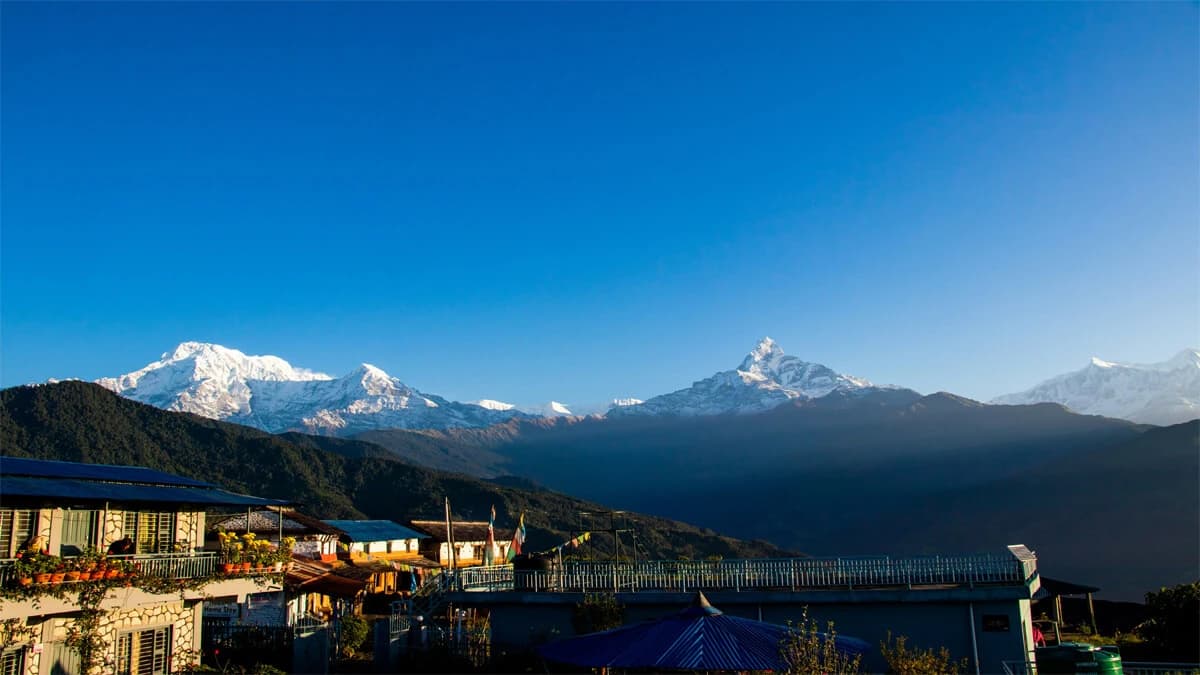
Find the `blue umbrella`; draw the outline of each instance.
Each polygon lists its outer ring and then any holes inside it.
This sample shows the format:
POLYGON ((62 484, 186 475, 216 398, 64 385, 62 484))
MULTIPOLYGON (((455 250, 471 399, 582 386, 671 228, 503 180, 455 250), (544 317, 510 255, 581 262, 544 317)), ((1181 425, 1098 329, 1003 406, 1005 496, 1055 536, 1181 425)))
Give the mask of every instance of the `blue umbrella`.
MULTIPOLYGON (((711 606, 703 594, 699 592, 693 604, 681 612, 653 621, 585 635, 539 646, 538 651, 548 661, 591 668, 608 667, 638 669, 649 668, 710 671, 781 670, 787 667, 781 656, 781 646, 792 630, 786 626, 729 616, 711 606)), ((865 653, 870 647, 860 639, 838 635, 835 639, 836 649, 852 655, 865 653)))

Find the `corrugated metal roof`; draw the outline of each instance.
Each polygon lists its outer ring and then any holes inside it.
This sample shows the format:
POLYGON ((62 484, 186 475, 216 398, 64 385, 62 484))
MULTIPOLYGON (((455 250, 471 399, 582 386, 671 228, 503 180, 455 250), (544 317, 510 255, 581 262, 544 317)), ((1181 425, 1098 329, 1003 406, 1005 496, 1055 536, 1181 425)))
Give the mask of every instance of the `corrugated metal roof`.
POLYGON ((7 500, 11 498, 50 499, 61 502, 148 502, 216 506, 256 506, 283 505, 289 502, 233 493, 213 487, 194 487, 130 484, 71 479, 18 477, 3 476, 0 480, 0 500, 7 500))
POLYGON ((145 467, 82 463, 9 457, 0 457, 0 478, 17 477, 57 478, 156 485, 203 487, 215 487, 214 484, 150 469, 145 467))
POLYGON ((366 580, 351 578, 337 574, 333 565, 314 560, 309 560, 293 555, 293 564, 284 577, 287 585, 305 592, 316 592, 335 596, 353 598, 366 587, 366 580))
POLYGON ((422 533, 387 520, 324 520, 323 522, 345 533, 354 542, 388 541, 395 540, 428 538, 428 535, 422 533))
MULTIPOLYGON (((452 521, 455 542, 482 542, 486 541, 488 521, 456 521, 452 521)), ((446 542, 446 527, 444 521, 428 520, 412 520, 411 523, 414 529, 429 535, 434 542, 446 542)), ((496 542, 504 542, 511 539, 514 531, 510 529, 503 530, 494 528, 494 537, 496 542)))
MULTIPOLYGON (((709 605, 700 593, 696 604, 679 613, 657 620, 551 643, 538 647, 539 653, 549 661, 587 667, 718 671, 779 670, 788 668, 781 655, 781 645, 791 630, 785 626, 725 615, 709 605)), ((846 652, 860 654, 868 650, 870 646, 861 640, 839 635, 836 639, 837 649, 846 652)))
MULTIPOLYGON (((283 533, 288 534, 338 534, 338 530, 322 521, 298 513, 294 511, 284 511, 283 520, 283 533)), ((278 513, 273 510, 261 510, 250 513, 250 532, 277 532, 280 526, 278 513)), ((214 530, 246 531, 246 513, 240 513, 212 521, 207 529, 214 530)))

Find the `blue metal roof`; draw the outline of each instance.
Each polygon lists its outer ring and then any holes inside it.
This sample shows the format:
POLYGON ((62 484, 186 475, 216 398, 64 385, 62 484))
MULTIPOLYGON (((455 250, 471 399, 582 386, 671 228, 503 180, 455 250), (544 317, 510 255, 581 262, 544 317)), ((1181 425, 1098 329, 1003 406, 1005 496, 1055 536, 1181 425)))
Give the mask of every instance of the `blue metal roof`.
MULTIPOLYGON (((782 659, 781 646, 791 629, 785 626, 726 615, 710 606, 700 593, 695 604, 684 611, 661 619, 545 644, 536 649, 548 661, 595 668, 604 667, 640 669, 719 671, 786 670, 788 666, 782 659)), ((837 650, 852 654, 863 654, 870 646, 860 639, 838 635, 835 640, 837 650)))
POLYGON ((323 522, 342 531, 354 542, 386 541, 408 539, 422 539, 429 538, 428 534, 421 533, 388 520, 324 520, 323 522))
POLYGON ((34 499, 48 499, 60 502, 150 502, 218 506, 260 506, 289 504, 289 502, 234 493, 213 487, 195 487, 131 484, 68 479, 1 476, 0 481, 0 504, 13 498, 34 499))
POLYGON ((214 484, 143 467, 100 464, 90 464, 71 462, 9 457, 0 457, 0 477, 6 480, 10 477, 30 477, 54 479, 79 479, 83 480, 158 485, 202 487, 215 487, 214 484))

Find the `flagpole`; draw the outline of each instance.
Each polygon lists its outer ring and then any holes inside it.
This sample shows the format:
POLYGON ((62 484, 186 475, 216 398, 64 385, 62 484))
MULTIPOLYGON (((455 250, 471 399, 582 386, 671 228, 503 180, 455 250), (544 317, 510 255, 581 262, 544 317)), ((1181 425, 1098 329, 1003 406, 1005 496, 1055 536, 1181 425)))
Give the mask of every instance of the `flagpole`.
POLYGON ((445 506, 445 517, 447 537, 448 557, 448 571, 454 572, 456 560, 451 520, 451 509, 449 499, 447 495, 444 502, 445 506))

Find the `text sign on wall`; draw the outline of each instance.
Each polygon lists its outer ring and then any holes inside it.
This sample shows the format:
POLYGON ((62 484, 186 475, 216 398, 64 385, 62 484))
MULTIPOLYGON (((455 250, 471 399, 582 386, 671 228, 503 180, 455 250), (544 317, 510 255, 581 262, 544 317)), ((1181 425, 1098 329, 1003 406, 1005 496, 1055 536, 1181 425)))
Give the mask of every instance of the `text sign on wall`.
POLYGON ((990 615, 986 614, 982 616, 983 631, 988 632, 1007 632, 1011 629, 1008 615, 990 615))

